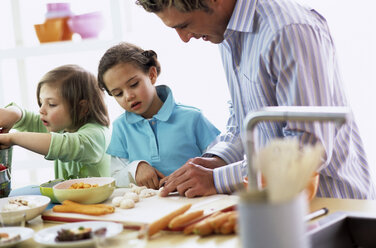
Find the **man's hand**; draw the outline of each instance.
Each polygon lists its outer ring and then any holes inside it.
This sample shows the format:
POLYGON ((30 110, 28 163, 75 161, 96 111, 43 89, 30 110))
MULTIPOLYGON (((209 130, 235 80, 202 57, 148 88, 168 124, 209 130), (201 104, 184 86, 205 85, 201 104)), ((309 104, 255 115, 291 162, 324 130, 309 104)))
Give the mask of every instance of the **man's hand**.
POLYGON ((224 160, 217 156, 215 156, 210 158, 198 157, 192 158, 187 161, 187 163, 191 163, 203 166, 204 167, 211 169, 214 169, 223 166, 227 164, 224 160))
POLYGON ((159 189, 159 180, 165 177, 163 174, 153 167, 147 163, 145 162, 140 162, 137 168, 135 178, 137 185, 142 186, 146 186, 147 188, 158 189, 159 189))
POLYGON ((180 195, 188 197, 203 196, 212 195, 217 193, 214 184, 213 174, 213 170, 204 167, 193 163, 188 161, 187 163, 170 175, 166 177, 159 182, 161 187, 164 183, 164 187, 160 194, 162 196, 167 196, 171 192, 178 191, 180 195))

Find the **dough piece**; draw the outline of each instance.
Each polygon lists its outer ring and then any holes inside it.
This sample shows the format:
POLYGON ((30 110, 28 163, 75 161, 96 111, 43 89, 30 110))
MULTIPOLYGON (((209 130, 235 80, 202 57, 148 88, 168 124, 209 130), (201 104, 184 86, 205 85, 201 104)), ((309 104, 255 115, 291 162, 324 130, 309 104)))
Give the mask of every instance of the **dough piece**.
POLYGON ((119 207, 121 202, 123 199, 123 197, 121 196, 116 196, 118 197, 114 197, 112 201, 113 206, 118 207, 119 207))
POLYGON ((153 196, 157 194, 158 190, 150 189, 144 189, 140 192, 139 197, 141 198, 145 198, 153 196))
POLYGON ((160 187, 158 191, 158 196, 161 196, 161 191, 162 191, 164 187, 160 187))
POLYGON ((135 202, 139 202, 140 198, 139 200, 139 195, 133 192, 126 192, 123 197, 125 199, 131 199, 135 202))
POLYGON ((134 208, 135 204, 135 202, 131 199, 127 199, 123 198, 123 199, 120 203, 120 208, 125 209, 127 209, 134 208))
POLYGON ((141 190, 148 188, 146 186, 142 186, 140 187, 132 183, 130 183, 130 187, 131 191, 137 194, 140 194, 141 190))

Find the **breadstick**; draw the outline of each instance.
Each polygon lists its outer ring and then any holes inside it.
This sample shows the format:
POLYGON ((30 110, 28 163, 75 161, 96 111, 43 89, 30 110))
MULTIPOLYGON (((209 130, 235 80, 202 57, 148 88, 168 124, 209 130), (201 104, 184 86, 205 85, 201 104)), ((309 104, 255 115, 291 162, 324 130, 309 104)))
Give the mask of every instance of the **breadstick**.
POLYGON ((183 214, 185 212, 190 208, 192 204, 187 204, 174 211, 158 220, 155 221, 149 225, 148 236, 150 237, 159 231, 162 230, 167 227, 169 222, 174 218, 179 215, 183 214))
POLYGON ((106 207, 102 207, 94 206, 89 204, 87 205, 71 202, 72 201, 66 202, 64 200, 63 205, 57 205, 53 207, 53 212, 75 213, 91 215, 97 215, 95 216, 102 215, 112 213, 114 212, 114 208, 112 206, 106 207))
POLYGON ((168 227, 171 229, 181 227, 194 220, 202 216, 204 212, 203 210, 199 210, 193 212, 187 213, 177 216, 169 222, 168 227))

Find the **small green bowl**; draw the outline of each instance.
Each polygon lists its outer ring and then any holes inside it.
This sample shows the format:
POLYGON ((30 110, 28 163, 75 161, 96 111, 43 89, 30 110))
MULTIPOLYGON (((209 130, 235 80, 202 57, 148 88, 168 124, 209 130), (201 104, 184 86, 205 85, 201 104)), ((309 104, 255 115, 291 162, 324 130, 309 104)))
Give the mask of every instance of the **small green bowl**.
POLYGON ((56 180, 51 180, 47 182, 40 185, 40 190, 41 194, 50 198, 52 203, 59 203, 59 202, 55 197, 54 193, 53 192, 53 186, 59 183, 64 181, 64 179, 54 179, 56 180))

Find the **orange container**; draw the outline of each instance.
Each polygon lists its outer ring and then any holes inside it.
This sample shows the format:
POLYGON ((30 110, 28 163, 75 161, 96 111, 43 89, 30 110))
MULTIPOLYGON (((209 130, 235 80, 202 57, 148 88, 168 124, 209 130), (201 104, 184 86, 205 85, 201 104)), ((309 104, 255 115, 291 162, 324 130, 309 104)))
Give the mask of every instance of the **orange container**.
POLYGON ((70 17, 62 17, 64 18, 59 18, 47 19, 46 22, 53 22, 58 20, 62 20, 63 24, 63 28, 62 26, 63 31, 61 39, 63 41, 72 40, 72 37, 73 33, 70 29, 68 25, 68 19, 69 21, 70 17))
POLYGON ((54 19, 50 19, 45 22, 46 23, 40 24, 35 24, 34 27, 38 38, 40 42, 40 43, 51 42, 61 41, 63 37, 64 29, 64 23, 63 18, 58 18, 54 19))

